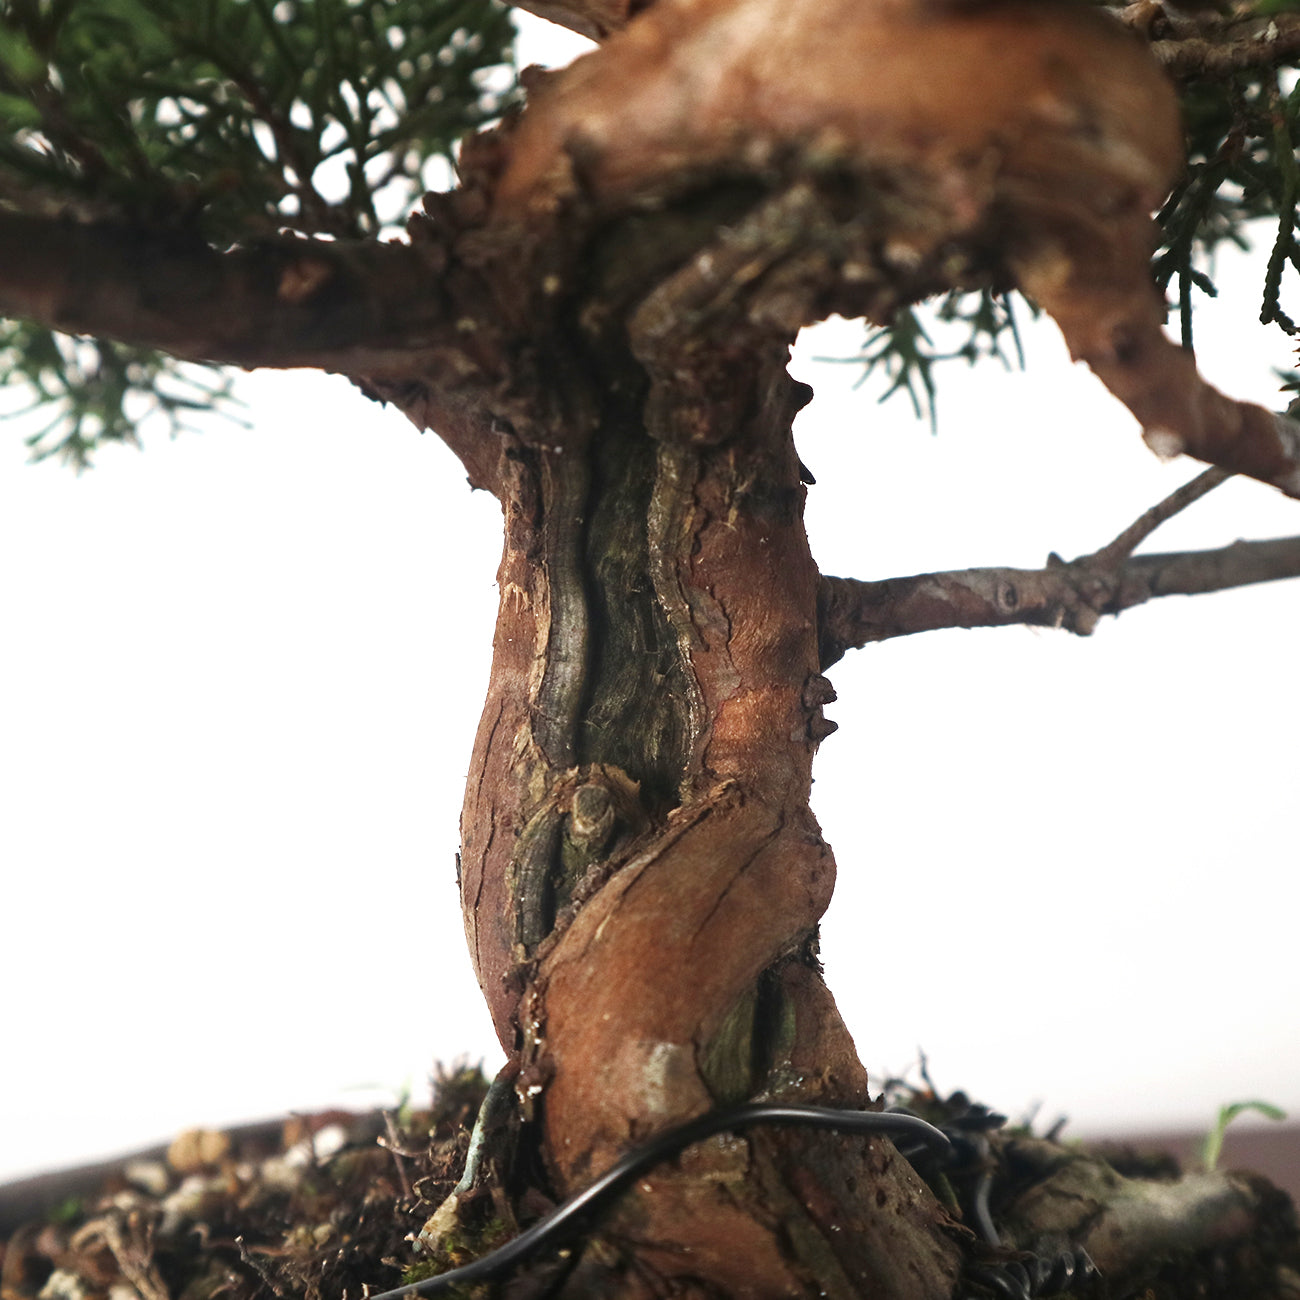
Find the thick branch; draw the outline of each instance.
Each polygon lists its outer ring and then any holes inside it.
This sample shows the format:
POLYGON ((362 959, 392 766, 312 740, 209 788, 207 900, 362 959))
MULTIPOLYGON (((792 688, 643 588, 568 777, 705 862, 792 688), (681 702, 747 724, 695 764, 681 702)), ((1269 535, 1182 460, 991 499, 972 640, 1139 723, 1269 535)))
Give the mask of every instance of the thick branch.
POLYGON ((1300 575, 1300 536, 1262 541, 1240 541, 1216 550, 1136 556, 1107 573, 1091 555, 1066 563, 1054 557, 1044 569, 983 568, 928 574, 871 582, 823 576, 819 588, 820 643, 823 669, 838 660, 847 649, 922 631, 1018 624, 1058 627, 1087 636, 1103 614, 1116 614, 1160 596, 1201 594, 1300 575))
MULTIPOLYGON (((662 208, 693 186, 760 164, 770 185, 773 165, 790 166, 785 182, 805 185, 831 162, 865 180, 849 211, 869 211, 870 248, 830 244, 816 261, 799 204, 771 209, 740 235, 763 250, 744 267, 744 292, 711 255, 683 271, 670 305, 710 307, 721 340, 723 307, 743 303, 748 321, 789 330, 833 311, 884 321, 899 303, 954 283, 1012 282, 1056 320, 1074 359, 1083 360, 1136 416, 1152 449, 1164 457, 1183 453, 1300 495, 1300 423, 1217 392, 1198 373, 1191 355, 1164 336, 1164 304, 1150 281, 1151 210, 1162 202, 1183 164, 1184 142, 1174 90, 1141 42, 1089 5, 902 0, 865 5, 853 0, 702 0, 679 4, 659 2, 539 91, 510 140, 510 157, 494 188, 492 221, 503 227, 549 220, 571 234, 577 193, 589 214, 662 208)), ((636 331, 655 346, 637 356, 670 379, 681 367, 653 326, 653 303, 647 298, 636 331)), ((688 355, 697 340, 688 336, 676 350, 688 355)))
POLYGON ((483 288, 471 272, 448 266, 448 250, 428 234, 409 244, 288 239, 220 252, 192 235, 109 224, 38 218, 0 211, 0 313, 64 331, 152 347, 186 360, 254 367, 308 367, 349 376, 370 395, 394 403, 421 429, 434 428, 462 459, 475 486, 493 487, 499 450, 480 396, 491 384, 503 350, 497 332, 482 318, 483 288))
POLYGON ((429 260, 418 245, 290 239, 222 253, 193 236, 113 225, 42 219, 0 211, 0 314, 26 319, 72 334, 85 334, 153 347, 184 359, 246 366, 311 367, 352 375, 400 369, 416 354, 449 340, 455 329, 429 260))

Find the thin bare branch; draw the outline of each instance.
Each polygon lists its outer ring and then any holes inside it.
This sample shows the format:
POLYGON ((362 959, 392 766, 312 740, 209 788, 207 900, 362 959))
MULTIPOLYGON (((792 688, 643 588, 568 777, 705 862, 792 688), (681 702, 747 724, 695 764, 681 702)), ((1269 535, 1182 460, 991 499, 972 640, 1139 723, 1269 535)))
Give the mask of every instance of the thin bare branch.
POLYGON ((1113 567, 1127 558, 1156 528, 1233 476, 1230 472, 1213 466, 1177 489, 1160 502, 1146 511, 1108 544, 1094 553, 1092 560, 1096 566, 1113 567))
POLYGON ((1107 573, 1089 556, 1067 563, 1053 556, 1044 569, 983 568, 935 573, 871 582, 823 576, 819 590, 820 650, 823 669, 838 660, 848 649, 919 632, 950 628, 1019 625, 1059 627, 1080 635, 1090 635, 1102 615, 1113 615, 1161 596, 1200 594, 1300 576, 1300 536, 1262 541, 1240 541, 1216 550, 1135 556, 1107 573))

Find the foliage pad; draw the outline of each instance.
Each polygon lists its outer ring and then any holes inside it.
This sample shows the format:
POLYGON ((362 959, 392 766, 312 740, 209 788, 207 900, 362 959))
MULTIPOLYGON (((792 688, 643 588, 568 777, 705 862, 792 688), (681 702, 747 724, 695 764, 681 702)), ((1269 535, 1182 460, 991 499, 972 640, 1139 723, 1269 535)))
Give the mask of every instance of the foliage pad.
MULTIPOLYGON (((0 15, 0 205, 20 212, 197 232, 217 246, 248 243, 288 230, 311 236, 372 237, 406 213, 426 185, 426 164, 451 157, 457 139, 498 115, 514 94, 510 65, 513 30, 505 7, 487 0, 25 0, 10 0, 0 15)), ((88 367, 76 363, 76 350, 46 330, 13 326, 0 335, 0 377, 60 406, 64 417, 31 440, 37 458, 57 453, 80 465, 96 443, 129 437, 142 409, 176 410, 180 400, 206 406, 225 392, 223 380, 161 357, 134 356, 127 366, 121 348, 88 367)))

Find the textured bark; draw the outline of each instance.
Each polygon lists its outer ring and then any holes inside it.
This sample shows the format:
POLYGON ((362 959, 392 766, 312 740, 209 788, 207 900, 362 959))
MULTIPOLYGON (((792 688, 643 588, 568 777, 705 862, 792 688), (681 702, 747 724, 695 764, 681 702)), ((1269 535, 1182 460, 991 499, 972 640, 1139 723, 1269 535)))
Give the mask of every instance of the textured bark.
MULTIPOLYGON (((506 535, 493 671, 463 816, 462 888, 468 939, 523 1110, 525 1143, 536 1141, 555 1192, 573 1192, 643 1137, 719 1104, 762 1095, 862 1106, 867 1082, 815 965, 815 925, 830 897, 834 865, 808 808, 810 769, 830 691, 818 674, 816 571, 807 550, 790 421, 805 395, 784 373, 788 342, 802 324, 834 309, 878 317, 935 287, 1017 279, 1058 315, 1068 339, 1148 422, 1196 423, 1210 398, 1192 367, 1186 402, 1166 384, 1159 304, 1146 271, 1150 215, 1178 167, 1181 142, 1172 92, 1142 46, 1104 14, 1062 3, 944 6, 851 0, 659 0, 571 69, 544 82, 518 124, 461 164, 488 198, 477 257, 519 339, 510 356, 536 384, 492 394, 506 535)), ((602 1234, 617 1248, 585 1254, 566 1283, 569 1295, 709 1294, 934 1297, 951 1293, 960 1256, 941 1209, 885 1144, 864 1153, 836 1137, 758 1135, 707 1144, 644 1179, 602 1234)), ((1257 445, 1251 471, 1283 472, 1257 445)))
POLYGON ((1216 1287, 1223 1294, 1261 1300, 1293 1300, 1300 1295, 1295 1207, 1286 1195, 1256 1175, 1228 1172, 1188 1172, 1179 1177, 1129 1177, 1093 1153, 1026 1136, 1008 1136, 995 1142, 995 1158, 1020 1174, 1023 1189, 1006 1204, 1001 1220, 1008 1246, 1040 1252, 1058 1249, 1066 1243, 1086 1250, 1108 1280, 1108 1294, 1162 1296, 1200 1295, 1216 1287))
MULTIPOLYGON (((470 153, 496 153, 476 192, 463 186, 460 216, 488 230, 418 229, 410 249, 304 243, 222 255, 166 237, 0 216, 0 309, 67 329, 152 344, 181 356, 273 365, 312 364, 344 372, 422 421, 435 414, 454 427, 473 409, 500 415, 512 389, 534 377, 497 332, 503 307, 529 298, 477 280, 484 258, 529 283, 570 287, 555 272, 603 220, 677 205, 725 182, 764 196, 734 231, 715 226, 716 239, 661 302, 644 301, 639 357, 681 412, 701 394, 681 392, 674 379, 700 334, 699 306, 743 330, 756 324, 787 336, 831 311, 883 320, 900 305, 951 287, 1018 286, 1056 318, 1070 347, 1136 415, 1158 455, 1188 454, 1300 495, 1300 424, 1207 386, 1190 355, 1163 336, 1163 306, 1148 277, 1153 208, 1163 199, 1182 162, 1175 93, 1145 45, 1104 10, 1065 0, 869 0, 662 0, 640 7, 611 0, 614 30, 602 47, 539 87, 515 131, 486 136, 470 153)), ((484 431, 451 434, 481 482, 484 431)))
MULTIPOLYGON (((660 201, 712 173, 776 167, 797 148, 806 165, 869 170, 878 190, 904 198, 875 222, 883 257, 918 267, 935 258, 951 283, 975 267, 1008 277, 1057 320, 1073 356, 1086 362, 1137 417, 1153 450, 1163 456, 1188 454, 1300 495, 1300 425, 1257 406, 1227 398, 1202 380, 1191 356, 1163 335, 1164 308, 1147 272, 1155 232, 1149 213, 1163 199, 1182 161, 1175 93, 1145 47, 1108 15, 1085 6, 1050 2, 957 6, 886 0, 866 5, 850 0, 659 0, 656 5, 553 83, 523 124, 497 193, 498 216, 527 221, 558 210, 577 189, 603 206, 660 201), (991 264, 974 254, 996 248, 991 264)), ((830 304, 847 314, 878 315, 882 304, 871 267, 855 264, 830 304)))
MULTIPOLYGON (((764 1097, 864 1107, 868 1081, 816 964, 816 925, 832 894, 834 862, 808 806, 812 762, 833 693, 819 672, 817 572, 808 550, 791 420, 808 393, 785 374, 788 346, 802 326, 834 311, 877 319, 938 289, 1020 285, 1057 318, 1070 345, 1135 412, 1160 450, 1190 452, 1300 493, 1298 426, 1213 392, 1161 331, 1161 306, 1149 280, 1150 216, 1181 164, 1181 138, 1172 90, 1142 43, 1095 7, 1055 0, 553 0, 539 7, 606 43, 540 86, 519 118, 464 145, 457 192, 430 198, 405 247, 294 243, 223 254, 146 233, 0 219, 0 308, 57 326, 154 344, 191 358, 337 369, 443 436, 502 505, 505 537, 491 680, 464 804, 461 885, 467 940, 521 1103, 508 1193, 573 1191, 646 1136, 725 1102, 764 1097)), ((702 1144, 641 1180, 562 1284, 568 1296, 947 1297, 959 1272, 961 1234, 893 1147, 819 1134, 756 1133, 702 1144)))
POLYGON ((34 217, 0 210, 0 314, 36 321, 71 334, 92 334, 161 349, 185 359, 263 366, 305 366, 347 373, 401 369, 454 336, 445 298, 430 289, 430 265, 419 247, 291 238, 221 254, 193 235, 108 223, 85 223, 34 217))
MULTIPOLYGON (((866 1075, 816 968, 815 926, 830 897, 835 865, 808 807, 812 756, 827 727, 820 709, 831 693, 817 673, 815 571, 802 525, 803 494, 789 426, 807 391, 787 377, 783 347, 747 365, 745 413, 706 411, 695 443, 675 441, 672 426, 645 427, 633 360, 607 357, 601 373, 627 378, 568 403, 590 417, 529 445, 508 442, 502 492, 507 530, 490 697, 478 735, 463 822, 462 884, 469 941, 501 1040, 520 1066, 516 1089, 535 1117, 555 1189, 576 1191, 638 1139, 725 1102, 763 1095, 860 1107, 868 1102, 866 1075)), ((639 1295, 652 1277, 740 1296, 889 1294, 897 1297, 945 1295, 957 1274, 956 1250, 933 1231, 947 1218, 886 1142, 872 1147, 828 1135, 761 1135, 710 1142, 646 1178, 607 1231, 626 1253, 617 1267, 591 1261, 574 1276, 572 1294, 639 1295)))
POLYGON ((1084 559, 1033 570, 997 567, 940 572, 872 581, 825 576, 820 579, 819 614, 823 670, 838 661, 847 650, 905 635, 944 629, 1023 625, 1060 628, 1081 635, 1091 634, 1102 615, 1115 615, 1162 596, 1200 594, 1300 576, 1300 537, 1247 541, 1208 551, 1147 554, 1131 558, 1112 571, 1098 571, 1084 559))
POLYGON ((1181 77, 1225 77, 1237 72, 1280 67, 1294 61, 1300 51, 1300 16, 1293 12, 1280 12, 1264 16, 1248 15, 1237 20, 1193 26, 1177 36, 1152 41, 1152 53, 1173 75, 1181 77))

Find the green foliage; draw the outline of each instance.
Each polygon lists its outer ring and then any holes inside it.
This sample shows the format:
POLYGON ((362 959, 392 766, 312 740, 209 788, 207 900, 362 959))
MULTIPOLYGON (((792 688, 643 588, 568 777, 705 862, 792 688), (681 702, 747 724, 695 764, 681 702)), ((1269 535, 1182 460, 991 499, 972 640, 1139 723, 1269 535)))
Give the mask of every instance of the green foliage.
POLYGON ((1192 346, 1193 289, 1214 294, 1211 275, 1214 251, 1225 239, 1245 249, 1266 221, 1271 248, 1261 292, 1260 320, 1295 335, 1298 328, 1280 305, 1280 293, 1286 269, 1300 270, 1300 250, 1296 242, 1296 205, 1300 184, 1295 155, 1300 109, 1300 83, 1284 95, 1275 72, 1188 84, 1183 96, 1188 138, 1188 167, 1159 216, 1163 240, 1152 265, 1157 283, 1177 300, 1183 344, 1192 346))
POLYGON ((1218 1164, 1227 1128, 1239 1115, 1254 1111, 1273 1121, 1285 1121, 1286 1113, 1275 1105, 1257 1100, 1246 1100, 1226 1105, 1220 1108, 1214 1125, 1207 1135, 1202 1147, 1202 1163, 1206 1172, 1213 1172, 1218 1164))
MULTIPOLYGON (((336 237, 375 237, 414 206, 434 159, 448 160, 460 136, 498 115, 514 95, 509 15, 495 0, 5 0, 0 7, 0 205, 26 213, 123 220, 165 229, 195 230, 219 247, 287 231, 336 237)), ((81 349, 33 327, 8 327, 0 336, 0 376, 23 383, 32 400, 55 399, 60 418, 33 441, 37 456, 56 453, 79 465, 100 441, 128 439, 143 408, 173 417, 209 404, 226 386, 214 373, 131 350, 94 345, 100 355, 85 364, 81 349)))
POLYGON ((137 443, 137 427, 151 417, 162 421, 173 436, 194 426, 193 417, 215 410, 232 417, 238 403, 231 393, 231 375, 222 369, 182 363, 152 351, 99 340, 77 340, 25 322, 0 320, 0 387, 7 395, 22 393, 23 397, 13 408, 0 410, 0 418, 42 414, 46 421, 25 437, 34 461, 56 456, 79 469, 86 467, 95 448, 108 443, 137 443))
POLYGON ((902 308, 888 325, 870 332, 858 357, 847 359, 863 365, 862 384, 879 369, 888 381, 881 403, 900 391, 907 394, 917 417, 927 416, 933 433, 937 427, 937 386, 934 371, 938 363, 961 359, 972 365, 984 358, 996 358, 1009 369, 1008 345, 1018 366, 1024 367, 1024 356, 1010 295, 986 291, 950 294, 926 312, 933 317, 928 331, 917 308, 902 308), (937 347, 931 333, 954 339, 954 346, 937 347))
POLYGON ((484 0, 48 0, 9 0, 0 22, 0 194, 15 207, 56 211, 66 203, 151 224, 196 225, 217 245, 286 230, 346 237, 376 235, 386 201, 389 219, 411 206, 423 186, 422 168, 433 157, 449 158, 458 138, 500 112, 513 81, 507 73, 513 31, 505 8, 484 0))

